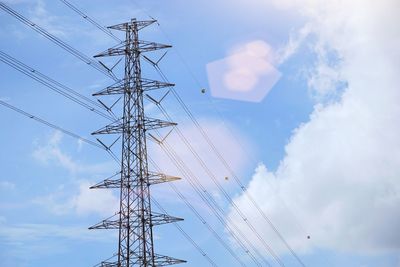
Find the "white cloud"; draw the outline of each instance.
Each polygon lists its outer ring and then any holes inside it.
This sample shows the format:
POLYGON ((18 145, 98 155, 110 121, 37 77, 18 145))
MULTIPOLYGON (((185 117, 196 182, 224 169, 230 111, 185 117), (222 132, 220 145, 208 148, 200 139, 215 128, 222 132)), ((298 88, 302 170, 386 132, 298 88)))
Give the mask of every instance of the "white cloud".
MULTIPOLYGON (((53 165, 60 166, 67 170, 74 178, 70 183, 62 185, 49 194, 35 198, 32 202, 44 207, 54 214, 58 215, 62 215, 74 213, 79 215, 95 213, 104 216, 113 214, 117 211, 118 205, 118 200, 111 190, 90 190, 89 187, 100 181, 91 182, 84 180, 79 180, 77 177, 83 174, 86 176, 103 176, 106 172, 107 176, 118 168, 113 161, 96 164, 87 164, 81 163, 73 159, 73 157, 67 154, 60 148, 63 136, 60 132, 54 132, 43 146, 38 145, 33 154, 34 159, 45 165, 53 165)), ((82 145, 78 142, 77 144, 78 150, 82 145)))
POLYGON ((81 181, 77 184, 78 190, 77 192, 71 192, 71 189, 63 186, 54 192, 44 196, 38 197, 33 200, 33 203, 41 206, 45 208, 55 215, 67 215, 74 214, 87 216, 93 214, 95 214, 108 217, 118 211, 118 197, 115 196, 111 190, 98 190, 88 188, 96 183, 93 182, 85 181, 81 181))
POLYGON ((67 169, 71 172, 78 172, 78 164, 73 161, 71 157, 65 154, 60 150, 59 146, 62 139, 62 132, 56 131, 49 139, 46 145, 37 148, 33 153, 33 157, 37 160, 43 164, 47 164, 52 161, 56 162, 63 167, 67 169))
POLYGON ((103 216, 110 216, 119 210, 119 202, 118 197, 115 196, 111 190, 89 189, 94 183, 84 181, 79 184, 79 193, 71 199, 71 203, 76 211, 79 215, 94 213, 99 214, 103 216))
POLYGON ((312 70, 308 80, 308 86, 310 90, 311 94, 318 101, 322 101, 325 99, 334 99, 334 96, 340 93, 337 89, 341 82, 343 82, 337 69, 336 70, 337 66, 327 63, 326 60, 320 60, 316 65, 314 70, 312 70))
POLYGON ((30 19, 41 27, 43 28, 50 33, 58 37, 66 37, 67 33, 65 27, 61 27, 57 22, 61 19, 59 17, 52 15, 50 15, 46 8, 46 4, 45 1, 41 0, 37 0, 35 4, 33 9, 30 10, 31 17, 30 19))
POLYGON ((19 263, 37 257, 42 258, 47 256, 50 254, 55 254, 69 249, 67 248, 65 242, 67 240, 89 242, 108 242, 111 240, 115 239, 115 232, 110 232, 108 231, 100 235, 95 231, 88 230, 86 225, 72 225, 49 224, 33 223, 23 223, 11 225, 4 221, 0 221, 0 239, 3 246, 5 255, 7 255, 5 261, 12 259, 15 261, 17 258, 19 263))
MULTIPOLYGON (((261 164, 247 188, 296 251, 304 251, 315 247, 363 253, 400 251, 400 138, 400 88, 400 32, 398 16, 400 1, 284 1, 287 7, 294 3, 301 13, 308 17, 313 33, 317 39, 315 48, 318 58, 314 74, 310 81, 314 91, 322 95, 331 94, 336 82, 345 81, 347 85, 337 101, 320 104, 317 103, 309 121, 296 129, 286 148, 286 155, 275 172, 268 171, 261 164), (287 215, 283 200, 307 232, 300 230, 293 222, 293 216, 287 215), (335 55, 333 63, 329 55, 335 55), (309 232, 311 240, 305 238, 309 232)), ((272 244, 274 249, 281 252, 286 250, 270 229, 248 202, 244 196, 236 198, 236 203, 261 230, 264 237, 272 244)), ((232 219, 242 224, 234 213, 229 214, 232 219)), ((246 236, 253 236, 250 230, 246 236)), ((255 245, 261 245, 254 239, 255 245)))
POLYGON ((303 43, 310 34, 311 29, 309 24, 305 24, 300 30, 290 33, 289 40, 286 45, 283 46, 277 49, 276 56, 276 64, 278 65, 282 64, 298 51, 298 49, 303 43))
MULTIPOLYGON (((44 145, 37 145, 37 146, 33 153, 33 158, 42 164, 46 165, 55 164, 64 168, 73 174, 85 173, 86 174, 90 173, 92 174, 105 173, 115 169, 115 163, 111 161, 95 164, 87 164, 81 163, 73 159, 73 157, 67 154, 60 149, 61 144, 63 136, 61 132, 57 131, 52 134, 44 145)), ((77 146, 78 152, 82 145, 78 141, 77 146)))
MULTIPOLYGON (((213 142, 217 150, 221 152, 226 160, 233 168, 235 172, 241 173, 244 169, 250 163, 243 151, 241 145, 252 151, 251 144, 231 125, 225 125, 220 122, 207 119, 200 119, 199 123, 213 142)), ((215 179, 228 191, 233 187, 233 180, 229 179, 229 174, 224 168, 217 157, 213 152, 196 127, 193 124, 179 125, 180 130, 203 161, 208 168, 214 175, 215 179), (227 181, 225 177, 228 177, 227 181)), ((209 178, 205 179, 204 177, 210 177, 174 130, 168 137, 166 141, 174 150, 185 163, 191 171, 201 182, 205 188, 211 192, 217 191, 216 186, 209 178)), ((150 155, 165 173, 174 176, 183 176, 180 172, 157 144, 149 141, 150 149, 150 155)), ((186 191, 189 186, 187 179, 175 183, 178 187, 182 187, 182 191, 186 191)))
POLYGON ((11 190, 15 189, 15 184, 11 182, 7 181, 0 181, 0 190, 11 190))
POLYGON ((76 227, 47 224, 21 224, 13 226, 6 225, 2 223, 0 230, 0 237, 10 242, 23 242, 29 240, 36 240, 44 238, 52 238, 56 237, 63 238, 67 238, 85 240, 94 240, 99 239, 99 234, 92 234, 92 232, 87 230, 87 227, 80 226, 76 227))
POLYGON ((77 151, 80 152, 81 151, 84 144, 84 142, 80 139, 78 139, 77 142, 77 151))

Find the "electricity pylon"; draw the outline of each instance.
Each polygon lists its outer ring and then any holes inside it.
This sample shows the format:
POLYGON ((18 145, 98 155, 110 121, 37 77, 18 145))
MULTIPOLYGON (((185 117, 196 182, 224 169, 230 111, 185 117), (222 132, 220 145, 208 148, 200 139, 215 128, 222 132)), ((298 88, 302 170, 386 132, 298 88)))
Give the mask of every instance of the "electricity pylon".
POLYGON ((142 78, 141 73, 141 57, 149 58, 141 54, 148 52, 171 47, 172 46, 139 40, 139 31, 157 21, 138 21, 133 18, 130 22, 108 27, 111 29, 125 32, 126 36, 125 40, 120 44, 94 57, 115 56, 125 56, 125 74, 124 79, 94 94, 94 96, 113 95, 123 95, 123 117, 92 134, 115 134, 122 135, 122 153, 120 179, 108 179, 90 188, 120 188, 120 204, 119 211, 113 216, 89 228, 90 229, 119 229, 118 251, 115 255, 116 260, 105 260, 99 266, 109 267, 113 266, 120 267, 143 266, 164 266, 186 262, 171 257, 158 255, 154 252, 153 231, 153 226, 182 220, 182 219, 154 212, 151 208, 151 202, 150 185, 177 180, 178 178, 156 173, 149 172, 147 154, 146 135, 149 130, 177 125, 174 123, 146 117, 144 109, 144 100, 147 91, 169 87, 174 85, 168 83, 142 78))

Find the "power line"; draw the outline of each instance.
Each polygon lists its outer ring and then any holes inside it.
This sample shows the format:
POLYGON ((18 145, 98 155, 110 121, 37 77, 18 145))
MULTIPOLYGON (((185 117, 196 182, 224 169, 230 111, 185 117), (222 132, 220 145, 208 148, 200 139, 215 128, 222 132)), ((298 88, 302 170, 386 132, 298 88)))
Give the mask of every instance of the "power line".
POLYGON ((17 19, 24 24, 28 26, 49 40, 76 57, 92 67, 103 73, 103 74, 116 81, 118 80, 112 72, 104 67, 103 65, 87 56, 81 52, 66 43, 59 38, 50 33, 35 23, 31 21, 14 10, 1 1, 0 3, 0 8, 4 11, 12 16, 17 19))
MULTIPOLYGON (((234 202, 232 198, 227 193, 219 183, 213 174, 202 159, 200 157, 187 139, 180 130, 175 125, 174 128, 178 134, 179 137, 188 148, 190 152, 194 155, 196 159, 209 176, 217 186, 224 196, 232 205, 243 221, 251 230, 264 247, 271 255, 280 266, 285 266, 280 258, 274 251, 271 247, 259 233, 250 221, 246 217, 239 208, 234 202)), ((173 87, 171 90, 181 101, 180 104, 184 107, 186 107, 185 112, 189 115, 193 122, 197 126, 202 130, 201 126, 198 123, 190 112, 185 104, 182 99, 180 99, 173 87)), ((169 121, 171 118, 164 108, 158 102, 157 105, 160 109, 160 110, 169 121)), ((167 82, 168 80, 159 68, 157 64, 154 64, 155 69, 159 72, 162 78, 167 82)), ((208 138, 207 141, 210 141, 207 135, 206 137, 204 130, 203 133, 203 137, 208 138)))
POLYGON ((0 105, 2 105, 18 113, 36 121, 51 128, 59 131, 69 136, 96 147, 105 150, 115 161, 119 163, 119 159, 117 157, 110 149, 110 148, 104 146, 90 140, 82 137, 74 133, 56 125, 49 122, 39 117, 33 115, 4 101, 0 100, 0 105))
MULTIPOLYGON (((89 17, 81 11, 76 7, 72 5, 72 4, 65 0, 59 0, 62 2, 72 9, 73 10, 80 15, 85 19, 86 19, 95 26, 100 29, 108 35, 109 35, 115 39, 116 37, 109 31, 100 25, 95 21, 89 17)), ((118 41, 122 41, 121 40, 117 38, 118 41)), ((172 184, 171 187, 174 187, 172 184)), ((176 187, 175 188, 176 190, 176 187)))
MULTIPOLYGON (((65 1, 63 1, 63 2, 64 2, 65 1)), ((78 13, 79 13, 79 12, 78 11, 78 13)), ((95 24, 95 26, 96 26, 96 25, 95 24)), ((61 0, 61 1, 62 1, 62 0, 61 0)))
MULTIPOLYGON (((45 86, 50 89, 56 92, 83 107, 109 120, 115 120, 115 118, 99 110, 84 102, 84 101, 89 102, 98 106, 98 104, 68 87, 52 79, 30 67, 1 51, 0 52, 0 61, 8 65, 14 69, 22 73, 45 86)), ((103 110, 105 108, 100 106, 103 110)))
MULTIPOLYGON (((222 162, 238 183, 240 187, 251 202, 264 219, 271 227, 285 245, 300 264, 305 267, 305 265, 296 253, 287 242, 269 218, 254 199, 247 191, 246 187, 241 183, 237 176, 227 162, 223 158, 222 162)), ((173 49, 182 63, 189 73, 192 78, 197 84, 199 87, 203 88, 201 83, 192 70, 189 65, 176 47, 174 45, 173 49)), ((186 113, 191 117, 192 117, 190 110, 187 109, 187 107, 182 100, 176 91, 172 88, 175 97, 184 109, 186 113), (186 110, 190 112, 186 112, 186 110)), ((209 102, 210 102, 224 124, 227 125, 223 116, 215 106, 214 102, 208 97, 209 102)), ((244 153, 251 154, 243 146, 231 129, 228 126, 228 129, 235 140, 239 143, 241 148, 246 152, 244 153)), ((169 43, 173 43, 170 37, 162 27, 160 23, 156 23, 161 31, 167 39, 169 43)), ((220 154, 218 150, 214 149, 216 147, 212 144, 209 144, 220 159, 220 154)), ((198 125, 197 121, 194 117, 196 127, 200 128, 200 132, 204 135, 200 125, 198 125)), ((153 18, 148 12, 143 11, 148 17, 153 18)), ((157 64, 153 65, 157 69, 162 73, 162 71, 158 68, 157 64)), ((254 157, 251 155, 252 160, 255 162, 254 157)), ((161 74, 164 79, 165 75, 161 74)), ((207 135, 206 139, 209 139, 207 135)))
POLYGON ((172 92, 178 101, 192 120, 208 144, 221 162, 228 171, 238 185, 242 190, 246 196, 251 202, 252 204, 262 216, 266 222, 267 222, 278 237, 281 240, 298 262, 298 263, 304 267, 306 266, 296 253, 269 218, 254 199, 249 193, 246 187, 240 180, 230 165, 215 146, 208 135, 204 130, 190 111, 186 104, 183 101, 174 89, 172 87, 172 92))
POLYGON ((165 139, 163 142, 158 142, 165 153, 170 159, 174 165, 178 168, 194 190, 197 194, 204 202, 208 206, 212 212, 220 222, 221 224, 225 226, 227 231, 238 244, 244 250, 257 266, 261 266, 257 259, 247 247, 247 246, 251 248, 257 255, 260 258, 269 266, 270 266, 269 262, 258 251, 241 230, 234 222, 229 219, 229 217, 225 220, 225 212, 220 206, 214 198, 202 184, 200 181, 187 166, 181 158, 172 148, 165 139), (240 240, 244 240, 247 245, 246 245, 240 240), (230 224, 224 223, 227 220, 230 224))
MULTIPOLYGON (((263 210, 259 206, 252 196, 247 192, 247 188, 241 183, 237 176, 229 165, 224 159, 223 163, 227 169, 233 176, 240 187, 247 197, 256 208, 257 210, 263 218, 271 227, 291 253, 302 266, 305 267, 305 265, 297 254, 287 242, 263 210)), ((211 103, 213 108, 217 113, 223 123, 228 129, 230 133, 234 138, 244 152, 249 155, 253 162, 257 163, 252 154, 250 154, 230 128, 226 122, 227 121, 215 105, 215 103, 208 97, 209 102, 211 103)), ((200 88, 204 88, 199 80, 194 73, 185 59, 179 51, 174 45, 173 50, 177 55, 179 59, 187 70, 192 78, 195 82, 200 88)), ((160 23, 157 23, 161 32, 162 32, 167 39, 169 43, 173 44, 172 40, 163 28, 160 23)), ((181 99, 177 92, 172 88, 175 97, 184 109, 187 114, 186 109, 187 109, 186 105, 181 103, 181 99)), ((161 73, 160 75, 165 79, 166 77, 158 67, 156 63, 152 65, 161 73)), ((151 18, 153 17, 150 14, 143 10, 141 11, 151 18)), ((220 159, 219 151, 215 151, 217 155, 220 159)), ((196 127, 201 128, 201 126, 195 123, 196 127)), ((286 208, 290 211, 290 210, 284 202, 286 208)), ((203 136, 203 132, 200 128, 200 131, 203 136)), ((214 147, 213 143, 210 147, 214 147)), ((136 4, 133 0, 132 2, 136 5, 136 4)), ((192 116, 188 113, 189 117, 192 116)), ((293 217, 293 212, 291 212, 293 217)), ((205 139, 209 139, 208 137, 205 139)), ((301 226, 301 228, 305 228, 301 226)))
MULTIPOLYGON (((181 233, 195 248, 210 264, 212 266, 216 267, 218 266, 203 249, 193 240, 189 234, 187 234, 179 224, 175 222, 173 222, 173 224, 181 233)), ((160 205, 158 201, 153 198, 152 199, 152 200, 157 207, 164 213, 167 214, 167 211, 160 205)))
MULTIPOLYGON (((0 2, 0 7, 5 11, 18 19, 25 24, 29 26, 47 38, 66 50, 77 57, 93 67, 97 69, 115 80, 116 79, 109 70, 107 70, 99 63, 87 57, 77 50, 71 47, 56 37, 52 35, 13 10, 5 5, 5 4, 0 2)), ((245 188, 241 183, 237 176, 233 172, 232 175, 239 184, 248 197, 254 205, 256 205, 257 210, 262 214, 264 219, 266 219, 278 236, 281 239, 291 252, 302 265, 305 266, 298 257, 293 250, 284 239, 277 229, 266 215, 259 207, 255 201, 248 193, 245 188)), ((223 163, 225 165, 226 162, 223 158, 220 158, 221 154, 216 150, 212 143, 209 143, 209 139, 207 135, 205 135, 206 140, 223 163)), ((173 94, 177 97, 178 103, 181 100, 179 95, 173 94)), ((227 169, 232 172, 232 170, 229 165, 226 165, 227 169)), ((190 117, 190 110, 189 113, 185 110, 190 117)), ((205 133, 201 130, 202 135, 205 133)), ((173 88, 173 93, 175 90, 173 88)))
MULTIPOLYGON (((114 76, 99 63, 89 58, 82 53, 67 44, 49 33, 42 28, 27 19, 1 2, 0 3, 0 7, 5 11, 19 20, 25 24, 29 26, 42 35, 64 49, 77 57, 91 66, 97 69, 106 75, 110 77, 115 80, 116 80, 115 76, 114 76)), ((263 211, 258 207, 256 207, 258 211, 262 213, 263 218, 266 219, 268 223, 272 223, 263 211)), ((288 243, 284 240, 282 240, 285 244, 289 249, 293 255, 295 254, 292 248, 288 247, 288 243)), ((278 235, 282 239, 282 235, 278 232, 276 227, 273 227, 273 229, 278 235)), ((248 196, 252 203, 258 205, 250 195, 248 196)), ((240 187, 247 193, 246 189, 243 189, 243 185, 240 187)), ((233 175, 234 178, 237 178, 236 175, 233 175)), ((300 260, 296 254, 295 256, 299 260, 300 260)), ((179 101, 179 96, 177 97, 178 101, 179 101)), ((183 60, 182 56, 179 57, 183 60)), ((194 79, 196 77, 193 75, 194 79)), ((305 266, 304 264, 301 265, 305 266)))
MULTIPOLYGON (((99 144, 88 139, 82 137, 70 131, 49 122, 39 117, 33 115, 4 101, 0 100, 0 105, 1 105, 26 117, 42 124, 53 129, 61 132, 71 137, 86 143, 90 145, 109 152, 105 147, 99 144)), ((211 265, 212 266, 216 267, 218 266, 190 236, 190 235, 185 232, 176 222, 174 225, 184 237, 188 240, 211 265)), ((153 198, 152 200, 156 205, 159 209, 165 212, 165 209, 153 198)), ((118 163, 118 159, 114 158, 118 163)), ((116 175, 120 174, 119 171, 116 175)))
POLYGON ((87 102, 98 107, 99 108, 104 110, 106 108, 104 106, 75 91, 72 89, 62 84, 34 69, 12 57, 4 52, 0 51, 0 61, 8 65, 18 71, 38 82, 61 95, 74 102, 95 113, 111 121, 115 120, 115 116, 113 117, 101 111, 86 103, 87 102))
MULTIPOLYGON (((230 247, 223 239, 204 218, 183 194, 173 183, 167 183, 170 187, 177 195, 180 199, 194 214, 199 220, 210 232, 217 240, 241 266, 246 266, 240 258, 230 247)), ((150 163, 155 167, 155 168, 158 172, 162 172, 160 168, 150 156, 149 158, 150 163)))
POLYGON ((122 42, 122 40, 114 35, 110 30, 105 27, 100 25, 100 24, 83 12, 78 8, 69 2, 65 0, 59 0, 63 3, 68 7, 79 15, 93 25, 99 29, 110 37, 119 42, 122 42))
MULTIPOLYGON (((271 248, 267 245, 265 241, 263 241, 264 246, 266 246, 266 247, 271 253, 278 262, 280 262, 279 258, 274 254, 271 248)), ((262 239, 260 236, 258 237, 262 239)), ((283 266, 282 262, 281 265, 283 266)), ((158 67, 157 69, 159 69, 158 67)), ((246 219, 245 221, 247 221, 246 219)))
MULTIPOLYGON (((226 191, 221 185, 218 181, 215 176, 198 154, 188 140, 183 134, 180 130, 181 129, 174 127, 179 137, 183 142, 201 166, 212 180, 222 194, 232 206, 236 212, 240 217, 243 221, 255 235, 264 247, 271 255, 280 266, 284 266, 284 264, 279 257, 265 240, 258 232, 256 228, 253 225, 246 217, 241 210, 235 203, 226 191)), ((170 117, 163 107, 159 106, 163 114, 168 118, 170 117)))
MULTIPOLYGON (((305 267, 304 263, 292 248, 287 242, 263 210, 259 206, 258 204, 250 194, 248 194, 247 190, 240 181, 237 176, 227 162, 223 159, 223 163, 227 169, 233 176, 238 183, 241 188, 245 193, 245 194, 266 222, 271 226, 273 230, 278 236, 291 253, 301 265, 305 267)), ((253 162, 257 163, 252 154, 248 152, 248 151, 238 139, 226 122, 226 120, 209 96, 207 98, 225 126, 226 126, 230 133, 234 138, 236 142, 240 145, 241 149, 248 155, 249 155, 253 162)), ((185 59, 176 47, 174 45, 173 49, 182 63, 189 73, 192 78, 197 84, 200 88, 204 88, 199 80, 194 73, 185 59)), ((162 27, 160 23, 158 23, 159 28, 164 35, 171 44, 173 43, 170 37, 162 27)), ((176 91, 174 95, 177 99, 179 103, 181 99, 176 91)), ((293 214, 284 202, 285 207, 293 214)), ((304 230, 303 226, 300 227, 304 230)), ((216 154, 220 154, 218 151, 216 154)), ((147 15, 151 17, 148 13, 147 15)))
MULTIPOLYGON (((188 107, 179 95, 174 88, 171 88, 172 93, 180 105, 184 110, 198 130, 207 143, 211 148, 220 161, 229 172, 251 203, 257 210, 262 216, 265 221, 267 222, 278 237, 284 244, 299 263, 301 265, 305 267, 305 265, 294 250, 291 247, 276 227, 254 199, 248 192, 246 187, 242 183, 236 174, 233 170, 228 162, 227 162, 211 140, 207 133, 204 130, 192 113, 188 107)), ((283 262, 279 258, 273 251, 265 241, 261 235, 257 234, 258 238, 267 249, 273 256, 278 263, 282 266, 284 266, 283 262)), ((153 64, 154 67, 165 81, 168 82, 168 80, 161 70, 157 64, 153 64)), ((170 117, 166 111, 162 111, 167 118, 170 119, 170 117)), ((248 223, 248 220, 243 219, 246 224, 248 223)), ((233 201, 232 203, 234 206, 235 204, 233 201)), ((254 226, 249 226, 252 228, 254 226)))
MULTIPOLYGON (((1 8, 17 18, 24 23, 31 27, 38 32, 43 35, 50 40, 54 42, 58 45, 70 52, 85 62, 93 67, 97 66, 91 62, 86 58, 82 56, 79 51, 75 51, 71 49, 71 47, 64 43, 60 43, 60 41, 49 34, 44 30, 38 26, 32 23, 9 8, 2 3, 0 3, 1 8)), ((10 63, 10 56, 7 61, 4 57, 2 61, 32 78, 48 86, 50 85, 44 82, 40 79, 38 79, 32 75, 29 74, 33 73, 38 73, 38 72, 32 69, 26 71, 15 64, 12 64, 12 59, 10 63)), ((79 137, 69 132, 49 123, 45 123, 47 122, 27 113, 25 114, 32 119, 35 119, 45 124, 61 131, 70 135, 74 137, 79 138, 79 137)), ((99 145, 93 142, 91 144, 104 149, 104 147, 99 145)), ((23 111, 15 108, 16 112, 17 110, 24 115, 23 111)), ((55 90, 65 96, 67 96, 61 92, 57 90, 55 90)), ((7 57, 7 55, 3 53, 3 56, 7 57)), ((56 81, 52 80, 53 84, 56 81)), ((89 108, 93 111, 95 109, 89 108)), ((21 63, 18 60, 17 63, 21 63)), ((40 76, 44 76, 39 73, 40 76)), ((26 65, 22 67, 27 67, 26 65)), ((68 95, 67 97, 71 99, 68 95)))
POLYGON ((57 130, 69 136, 79 140, 96 147, 104 150, 108 150, 106 148, 101 145, 97 143, 82 137, 76 134, 56 125, 49 122, 39 117, 33 115, 27 112, 8 103, 4 101, 0 100, 0 105, 1 105, 10 109, 24 116, 34 120, 53 129, 57 130))
MULTIPOLYGON (((4 59, 5 60, 9 61, 18 66, 44 79, 61 87, 66 91, 73 94, 78 97, 92 104, 97 106, 102 109, 104 109, 104 107, 98 103, 74 90, 58 82, 43 74, 29 66, 20 61, 6 53, 2 51, 0 51, 0 57, 4 59)), ((3 61, 2 59, 3 63, 7 63, 3 61)))

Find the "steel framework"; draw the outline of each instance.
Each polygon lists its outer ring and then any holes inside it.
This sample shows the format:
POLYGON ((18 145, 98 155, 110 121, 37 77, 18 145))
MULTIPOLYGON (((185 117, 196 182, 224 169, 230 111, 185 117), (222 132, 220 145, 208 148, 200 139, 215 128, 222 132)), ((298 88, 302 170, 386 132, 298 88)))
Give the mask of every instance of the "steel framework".
POLYGON ((122 136, 122 153, 120 177, 116 179, 110 178, 91 187, 92 188, 120 188, 120 204, 119 211, 113 216, 100 222, 88 229, 119 229, 118 251, 115 255, 116 260, 108 260, 101 262, 100 266, 108 267, 115 266, 119 267, 144 266, 164 266, 186 262, 154 253, 153 226, 183 220, 169 215, 152 212, 151 205, 150 185, 176 180, 180 178, 149 172, 147 154, 146 135, 149 130, 177 125, 174 123, 146 117, 144 109, 144 99, 147 91, 172 86, 173 84, 142 78, 141 69, 141 58, 143 53, 171 47, 172 46, 139 40, 139 31, 157 21, 154 20, 140 21, 133 19, 129 22, 108 27, 111 29, 125 32, 125 40, 118 45, 99 54, 94 57, 115 56, 125 56, 125 74, 122 80, 109 87, 94 94, 94 96, 111 95, 119 94, 123 96, 123 117, 91 134, 116 134, 122 136))

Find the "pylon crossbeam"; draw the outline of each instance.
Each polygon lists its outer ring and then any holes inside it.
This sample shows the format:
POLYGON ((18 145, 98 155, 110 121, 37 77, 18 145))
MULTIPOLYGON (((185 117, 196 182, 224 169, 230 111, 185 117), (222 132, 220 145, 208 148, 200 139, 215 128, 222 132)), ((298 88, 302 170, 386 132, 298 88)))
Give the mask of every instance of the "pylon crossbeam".
POLYGON ((130 23, 123 23, 107 27, 110 29, 125 31, 129 30, 129 28, 133 26, 140 30, 156 22, 157 22, 157 20, 139 21, 135 20, 137 19, 132 19, 130 23))
POLYGON ((141 121, 135 120, 130 120, 128 121, 122 118, 92 133, 92 135, 109 134, 121 134, 125 132, 134 133, 138 132, 141 129, 152 130, 167 127, 178 125, 176 123, 165 121, 159 119, 149 118, 145 118, 141 121))
MULTIPOLYGON (((177 264, 186 263, 186 261, 181 260, 165 256, 160 255, 156 255, 156 258, 154 264, 155 265, 151 264, 145 266, 151 267, 168 266, 177 264)), ((120 266, 118 262, 102 262, 101 267, 119 267, 123 266, 125 267, 127 265, 121 265, 120 266)), ((133 254, 135 253, 131 253, 131 257, 133 266, 137 266, 141 261, 141 257, 136 255, 133 254)))
POLYGON ((159 225, 166 224, 174 222, 182 221, 184 219, 180 218, 171 216, 166 214, 156 213, 153 212, 151 216, 151 219, 150 224, 151 222, 153 226, 159 225))
MULTIPOLYGON (((92 96, 111 95, 123 94, 132 87, 131 85, 127 87, 126 81, 122 80, 123 81, 119 81, 111 86, 107 87, 96 93, 92 96)), ((143 78, 140 80, 141 86, 141 87, 144 91, 148 91, 165 88, 175 86, 175 84, 148 79, 143 78)))
MULTIPOLYGON (((116 179, 106 179, 90 187, 90 189, 106 189, 121 188, 121 186, 125 186, 126 187, 130 185, 128 184, 124 184, 120 178, 116 179)), ((160 173, 151 173, 151 171, 148 175, 149 179, 149 185, 159 184, 161 183, 177 181, 181 179, 180 177, 172 176, 160 173)))
POLYGON ((120 188, 121 186, 121 179, 107 179, 90 187, 90 189, 99 189, 106 188, 110 189, 115 188, 120 188))
POLYGON ((94 56, 95 58, 99 57, 112 56, 123 56, 127 54, 137 53, 139 52, 141 53, 170 48, 173 46, 157 43, 140 40, 137 41, 137 46, 132 46, 134 47, 128 46, 126 42, 124 42, 117 46, 113 48, 110 48, 94 56))
POLYGON ((149 180, 150 184, 158 184, 167 182, 171 182, 181 180, 181 178, 180 177, 172 176, 161 173, 149 173, 149 180))

